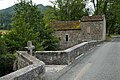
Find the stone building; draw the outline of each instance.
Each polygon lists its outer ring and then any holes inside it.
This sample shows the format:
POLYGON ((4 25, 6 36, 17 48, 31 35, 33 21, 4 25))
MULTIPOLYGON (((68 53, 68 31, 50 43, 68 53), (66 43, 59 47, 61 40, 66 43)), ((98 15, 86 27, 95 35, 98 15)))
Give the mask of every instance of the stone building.
POLYGON ((56 21, 58 22, 53 22, 52 25, 53 28, 56 29, 55 35, 59 38, 60 42, 60 49, 65 49, 69 47, 73 46, 81 42, 81 32, 80 25, 80 21, 56 21))
POLYGON ((106 23, 105 16, 104 15, 100 16, 102 15, 97 16, 99 15, 95 16, 85 16, 81 18, 81 26, 80 24, 81 28, 82 33, 81 31, 82 35, 82 40, 86 41, 93 40, 105 40, 106 38, 106 23))
POLYGON ((65 49, 75 45, 84 41, 97 40, 105 40, 106 34, 106 23, 105 16, 101 15, 103 16, 98 15, 100 16, 86 16, 82 17, 80 21, 60 21, 54 22, 52 23, 52 27, 56 30, 55 35, 59 38, 60 42, 60 49, 65 49))

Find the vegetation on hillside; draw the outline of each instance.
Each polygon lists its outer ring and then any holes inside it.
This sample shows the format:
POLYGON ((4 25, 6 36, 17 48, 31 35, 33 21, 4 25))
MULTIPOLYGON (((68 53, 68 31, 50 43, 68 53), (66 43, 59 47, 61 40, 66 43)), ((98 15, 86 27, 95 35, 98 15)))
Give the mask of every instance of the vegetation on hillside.
MULTIPOLYGON (((12 28, 11 24, 12 20, 12 16, 13 16, 15 12, 14 7, 15 9, 15 5, 12 6, 6 9, 0 10, 0 29, 4 29, 7 30, 5 29, 10 30, 12 28)), ((39 8, 37 9, 41 10, 42 13, 44 13, 44 11, 49 7, 45 6, 42 6, 44 5, 40 4, 36 6, 39 8)))

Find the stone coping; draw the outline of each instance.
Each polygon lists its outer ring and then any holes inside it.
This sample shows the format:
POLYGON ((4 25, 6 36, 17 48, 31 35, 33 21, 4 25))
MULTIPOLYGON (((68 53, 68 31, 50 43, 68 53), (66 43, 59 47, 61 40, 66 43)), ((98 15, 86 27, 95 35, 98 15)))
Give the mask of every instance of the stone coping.
POLYGON ((97 15, 93 16, 84 16, 81 18, 81 22, 85 22, 92 21, 103 21, 103 20, 105 16, 106 15, 97 15))
POLYGON ((84 45, 90 43, 88 42, 83 42, 83 43, 76 45, 72 47, 65 50, 63 51, 68 52, 70 52, 76 49, 77 48, 78 48, 84 45))
POLYGON ((58 72, 62 70, 63 69, 69 65, 46 65, 46 72, 58 72))
POLYGON ((53 53, 53 52, 56 53, 54 52, 60 53, 65 52, 69 52, 77 48, 89 43, 90 42, 85 42, 81 43, 72 47, 69 48, 64 50, 58 51, 35 51, 35 53, 43 52, 44 53, 48 53, 46 52, 53 53))
POLYGON ((41 61, 38 59, 28 54, 27 55, 27 51, 17 51, 18 55, 21 55, 22 56, 33 64, 38 64, 45 65, 43 61, 41 61))
POLYGON ((80 44, 74 46, 64 50, 58 51, 35 51, 35 53, 43 52, 44 53, 49 53, 47 52, 52 53, 54 53, 52 52, 56 53, 69 52, 73 51, 73 50, 82 46, 86 44, 88 44, 92 42, 101 42, 101 40, 92 40, 92 41, 80 43, 80 44))
POLYGON ((70 64, 79 56, 83 53, 84 53, 90 49, 94 47, 101 42, 95 40, 94 41, 84 42, 80 44, 74 46, 65 50, 61 51, 36 51, 35 54, 36 58, 38 58, 38 59, 43 61, 47 64, 45 65, 66 65, 70 64))
MULTIPOLYGON (((44 69, 42 74, 46 73, 45 72, 45 66, 44 62, 43 62, 32 56, 26 53, 26 51, 17 51, 18 55, 20 55, 29 61, 31 62, 29 63, 33 63, 32 64, 18 70, 9 74, 4 76, 0 78, 0 80, 23 80, 21 78, 21 76, 24 80, 26 76, 27 77, 31 75, 28 73, 32 72, 35 72, 36 70, 40 68, 44 69), (19 79, 19 77, 20 77, 20 78, 19 79), (34 71, 34 70, 35 70, 35 71, 34 71)), ((29 80, 28 78, 27 80, 29 80)), ((31 79, 30 78, 30 80, 31 80, 31 79)))

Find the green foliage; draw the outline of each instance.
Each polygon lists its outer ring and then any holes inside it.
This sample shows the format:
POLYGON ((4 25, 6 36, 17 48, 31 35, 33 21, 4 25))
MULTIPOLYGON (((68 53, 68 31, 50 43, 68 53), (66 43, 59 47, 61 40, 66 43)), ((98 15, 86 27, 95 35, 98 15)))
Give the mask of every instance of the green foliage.
POLYGON ((54 0, 56 1, 52 3, 54 3, 54 7, 57 6, 56 11, 57 16, 59 16, 59 20, 80 20, 80 18, 84 15, 83 8, 84 6, 81 2, 84 0, 54 0))
POLYGON ((54 29, 53 29, 48 25, 45 26, 45 31, 43 39, 44 42, 43 45, 45 48, 45 50, 49 51, 52 50, 57 50, 59 46, 58 45, 58 41, 59 41, 57 37, 53 35, 54 31, 54 29))
POLYGON ((56 13, 56 12, 55 8, 49 6, 47 10, 44 12, 44 16, 43 19, 46 25, 47 25, 51 22, 53 22, 59 20, 59 17, 56 13))
POLYGON ((37 47, 34 49, 39 50, 49 50, 53 49, 51 50, 55 49, 51 47, 55 46, 55 47, 57 46, 53 45, 57 43, 57 40, 53 37, 52 32, 53 34, 53 30, 52 30, 46 26, 45 25, 43 20, 43 16, 39 9, 38 10, 38 6, 32 3, 32 1, 21 0, 19 4, 16 4, 15 9, 15 13, 12 20, 12 26, 14 26, 12 30, 8 33, 10 34, 5 35, 5 39, 8 47, 8 50, 14 52, 12 51, 20 50, 24 50, 24 46, 25 48, 26 46, 27 41, 32 41, 34 46, 37 47))
POLYGON ((0 76, 6 75, 7 74, 13 71, 13 64, 15 59, 15 55, 11 54, 8 52, 7 51, 7 47, 3 37, 2 36, 1 34, 0 37, 0 76))
MULTIPOLYGON (((13 15, 15 12, 14 7, 15 9, 15 5, 14 5, 10 7, 2 10, 0 10, 0 29, 6 29, 4 30, 8 29, 7 30, 12 28, 13 27, 9 24, 12 22, 12 19, 11 19, 13 15)), ((42 13, 44 13, 44 11, 49 7, 45 6, 41 5, 43 4, 38 4, 37 6, 39 10, 41 10, 42 13)))
POLYGON ((7 52, 7 47, 5 42, 2 37, 2 35, 0 35, 0 56, 2 54, 6 54, 7 52))
POLYGON ((24 48, 26 45, 27 41, 29 41, 29 40, 33 42, 33 45, 34 43, 36 47, 37 45, 36 49, 44 49, 40 47, 42 47, 41 44, 38 39, 40 38, 38 37, 40 34, 39 32, 34 29, 37 28, 37 29, 42 27, 42 23, 41 18, 42 20, 40 13, 40 12, 37 8, 37 6, 32 4, 32 2, 21 1, 19 4, 16 4, 15 9, 15 13, 12 20, 13 20, 12 22, 12 26, 14 26, 12 30, 8 33, 10 34, 5 35, 5 39, 7 43, 7 46, 9 46, 8 50, 14 52, 12 51, 20 50, 24 50, 24 48))
POLYGON ((31 40, 32 42, 37 44, 37 42, 35 40, 37 38, 38 34, 37 33, 33 34, 33 30, 29 30, 29 29, 20 29, 20 30, 18 29, 19 31, 17 31, 15 29, 11 30, 11 32, 9 32, 10 33, 4 36, 5 37, 5 41, 6 41, 8 48, 8 50, 9 52, 13 52, 17 50, 24 50, 24 48, 25 47, 28 40, 31 40), (20 30, 22 30, 20 31, 20 30), (24 34, 24 35, 23 34, 24 34))
POLYGON ((12 15, 8 13, 0 13, 0 29, 10 29, 11 27, 10 22, 11 24, 11 19, 12 15))
POLYGON ((96 9, 98 9, 96 11, 96 15, 100 15, 105 14, 106 15, 107 27, 107 31, 108 35, 113 34, 119 34, 120 30, 120 24, 119 19, 120 21, 120 16, 119 11, 120 13, 120 8, 119 1, 117 0, 97 0, 98 2, 96 9))
POLYGON ((11 54, 0 54, 0 76, 3 76, 11 72, 13 72, 13 64, 16 58, 15 55, 11 54))

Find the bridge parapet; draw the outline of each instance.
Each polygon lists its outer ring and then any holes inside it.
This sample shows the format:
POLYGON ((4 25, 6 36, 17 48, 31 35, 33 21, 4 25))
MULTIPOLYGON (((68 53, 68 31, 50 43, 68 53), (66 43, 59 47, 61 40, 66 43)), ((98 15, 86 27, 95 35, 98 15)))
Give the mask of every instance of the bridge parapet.
POLYGON ((95 46, 100 42, 102 41, 91 41, 89 42, 84 42, 80 44, 74 46, 65 50, 61 51, 36 51, 34 57, 27 53, 27 51, 18 51, 17 54, 17 66, 16 66, 18 70, 7 75, 0 78, 0 80, 45 80, 45 64, 41 61, 43 61, 48 65, 68 65, 75 61, 76 59, 76 58, 87 51, 95 46))
POLYGON ((18 60, 17 58, 17 63, 18 67, 17 65, 18 70, 7 75, 0 78, 0 80, 45 80, 45 64, 41 61, 32 56, 26 53, 28 52, 25 51, 19 51, 17 52, 17 56, 18 60))
POLYGON ((102 41, 91 41, 89 42, 84 42, 80 44, 74 46, 65 50, 61 51, 36 51, 35 54, 37 58, 45 62, 45 64, 50 65, 67 65, 71 63, 79 56, 87 51, 92 48, 100 42, 102 41))

